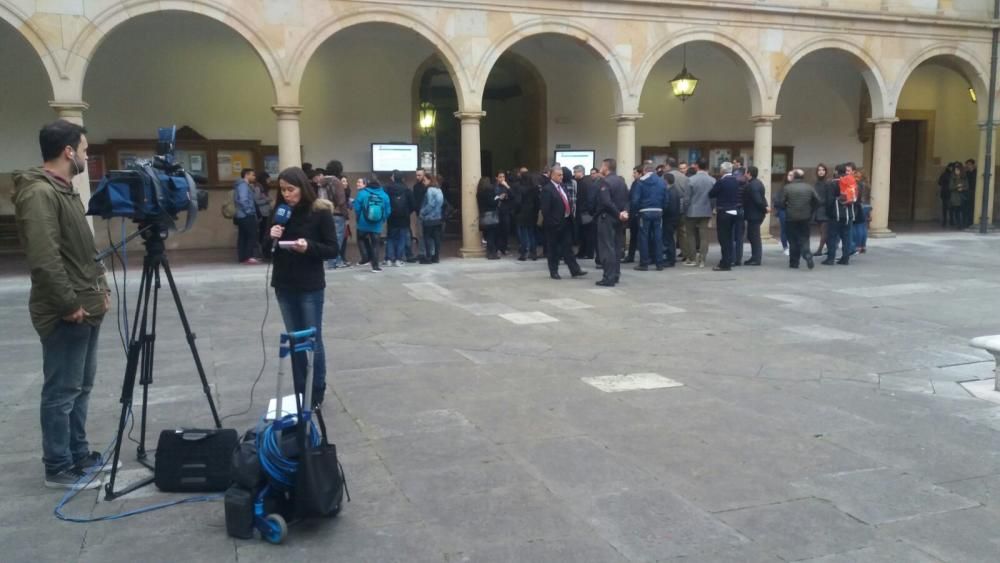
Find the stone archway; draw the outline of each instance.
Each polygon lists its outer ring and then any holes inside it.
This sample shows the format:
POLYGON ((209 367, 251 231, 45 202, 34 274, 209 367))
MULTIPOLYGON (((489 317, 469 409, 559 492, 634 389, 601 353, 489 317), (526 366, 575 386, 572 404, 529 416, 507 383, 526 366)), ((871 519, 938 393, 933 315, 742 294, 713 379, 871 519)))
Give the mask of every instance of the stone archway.
MULTIPOLYGON (((893 205, 890 216, 891 220, 940 222, 943 228, 961 228, 976 224, 981 218, 983 207, 983 181, 986 137, 984 124, 988 113, 988 91, 985 68, 972 54, 960 46, 939 44, 926 48, 910 60, 900 73, 892 91, 895 114, 899 121, 894 127, 894 150, 896 141, 905 143, 910 136, 917 135, 913 159, 920 163, 915 174, 900 168, 893 161, 893 205), (967 191, 956 211, 953 207, 949 192, 940 188, 938 182, 945 167, 952 162, 964 163, 968 159, 976 160, 978 170, 973 181, 965 181, 967 191), (969 93, 970 88, 975 94, 975 103, 969 93)), ((995 184, 985 192, 988 197, 986 208, 988 221, 995 216, 995 184)))

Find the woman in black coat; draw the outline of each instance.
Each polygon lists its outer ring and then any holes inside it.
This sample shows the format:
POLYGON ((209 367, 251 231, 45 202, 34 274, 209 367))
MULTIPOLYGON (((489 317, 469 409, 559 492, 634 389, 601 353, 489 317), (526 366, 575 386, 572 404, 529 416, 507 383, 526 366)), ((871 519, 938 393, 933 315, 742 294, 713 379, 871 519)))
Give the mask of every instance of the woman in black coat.
POLYGON ((497 252, 497 236, 499 227, 498 206, 498 201, 495 188, 489 178, 483 177, 479 182, 476 196, 479 210, 480 228, 486 241, 487 249, 487 258, 491 260, 499 259, 497 252), (493 220, 497 221, 492 224, 486 224, 493 220))
MULTIPOLYGON (((301 168, 291 167, 282 171, 278 178, 279 191, 275 208, 285 205, 291 208, 291 216, 285 225, 274 224, 270 232, 271 238, 288 244, 279 244, 273 255, 273 269, 271 285, 274 289, 287 331, 291 332, 316 328, 316 345, 313 357, 312 401, 315 406, 322 402, 326 386, 325 352, 322 337, 323 309, 325 297, 325 261, 339 256, 335 225, 332 217, 333 205, 329 201, 318 198, 315 190, 301 168)), ((305 394, 306 364, 305 352, 293 356, 293 378, 296 392, 305 394)))

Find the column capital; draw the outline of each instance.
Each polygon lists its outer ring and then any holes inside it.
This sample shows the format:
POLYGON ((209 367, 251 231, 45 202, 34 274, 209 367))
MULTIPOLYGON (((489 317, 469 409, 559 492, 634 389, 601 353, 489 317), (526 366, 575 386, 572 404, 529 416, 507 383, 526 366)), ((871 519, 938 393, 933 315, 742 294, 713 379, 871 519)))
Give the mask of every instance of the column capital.
POLYGON ((78 101, 53 100, 48 102, 49 106, 57 112, 61 114, 64 113, 73 113, 80 114, 89 109, 89 105, 85 102, 77 100, 78 101))
POLYGON ((893 123, 895 123, 899 121, 898 117, 894 117, 876 118, 869 118, 867 121, 872 124, 877 128, 882 128, 891 127, 893 123))
POLYGON ((639 120, 644 117, 644 113, 622 113, 612 115, 612 117, 618 124, 632 122, 633 123, 639 120))
POLYGON ((280 119, 293 119, 297 120, 303 110, 303 106, 293 105, 272 105, 271 109, 278 117, 280 119))
POLYGON ((473 122, 479 123, 486 115, 486 111, 458 111, 454 112, 454 116, 464 123, 468 123, 473 122))
POLYGON ((760 114, 751 116, 750 119, 756 126, 770 125, 781 118, 781 115, 773 114, 760 114))

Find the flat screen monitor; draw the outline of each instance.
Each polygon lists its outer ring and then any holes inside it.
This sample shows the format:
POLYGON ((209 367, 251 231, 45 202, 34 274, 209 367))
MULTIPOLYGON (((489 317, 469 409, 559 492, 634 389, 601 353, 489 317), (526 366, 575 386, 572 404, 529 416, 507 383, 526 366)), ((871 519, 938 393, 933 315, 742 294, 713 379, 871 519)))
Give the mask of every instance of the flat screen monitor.
POLYGON ((577 165, 582 165, 585 170, 585 174, 589 174, 591 169, 595 167, 595 150, 556 150, 554 154, 554 161, 571 170, 577 165))
POLYGON ((372 171, 377 172, 389 172, 396 170, 403 172, 414 172, 419 166, 419 153, 417 144, 383 143, 371 143, 372 171))

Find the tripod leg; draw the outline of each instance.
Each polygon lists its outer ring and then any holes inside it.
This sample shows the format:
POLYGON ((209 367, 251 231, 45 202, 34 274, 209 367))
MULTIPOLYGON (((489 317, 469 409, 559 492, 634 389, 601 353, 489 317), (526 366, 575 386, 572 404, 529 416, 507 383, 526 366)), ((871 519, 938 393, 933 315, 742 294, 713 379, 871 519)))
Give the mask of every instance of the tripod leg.
MULTIPOLYGON (((140 439, 137 451, 137 457, 140 462, 146 459, 146 441, 148 394, 149 386, 153 380, 153 370, 155 354, 156 329, 158 306, 158 296, 161 286, 158 260, 154 258, 151 265, 153 278, 152 301, 152 316, 148 330, 145 335, 143 359, 139 382, 143 389, 142 394, 142 403, 140 423, 140 439)), ((149 301, 146 306, 149 307, 149 301)))
POLYGON ((195 341, 197 336, 192 332, 166 256, 162 256, 161 261, 163 270, 166 275, 168 282, 186 337, 190 349, 203 387, 203 390, 208 401, 216 429, 222 426, 211 392, 195 341))
POLYGON ((109 481, 105 486, 105 500, 111 500, 119 496, 114 489, 118 471, 118 466, 125 428, 132 404, 136 377, 140 361, 143 354, 147 320, 147 313, 152 276, 151 263, 148 257, 144 262, 143 271, 141 276, 132 334, 130 336, 125 375, 123 381, 121 399, 121 412, 116 437, 109 481))

